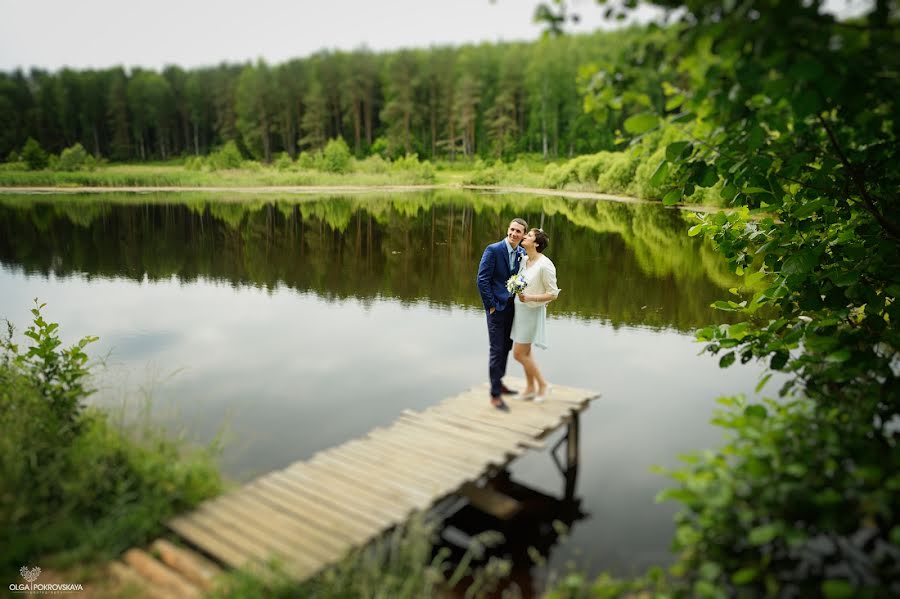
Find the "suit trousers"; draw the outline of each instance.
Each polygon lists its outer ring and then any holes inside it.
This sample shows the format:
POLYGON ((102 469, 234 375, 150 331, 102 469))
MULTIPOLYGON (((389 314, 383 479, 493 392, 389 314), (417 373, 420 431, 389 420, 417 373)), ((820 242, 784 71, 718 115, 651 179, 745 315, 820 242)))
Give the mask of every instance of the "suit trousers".
POLYGON ((502 378, 506 372, 508 356, 513 344, 511 337, 511 332, 514 315, 514 298, 510 298, 505 309, 501 311, 495 311, 492 315, 488 310, 486 314, 490 347, 489 362, 489 374, 492 396, 500 396, 502 387, 502 378))

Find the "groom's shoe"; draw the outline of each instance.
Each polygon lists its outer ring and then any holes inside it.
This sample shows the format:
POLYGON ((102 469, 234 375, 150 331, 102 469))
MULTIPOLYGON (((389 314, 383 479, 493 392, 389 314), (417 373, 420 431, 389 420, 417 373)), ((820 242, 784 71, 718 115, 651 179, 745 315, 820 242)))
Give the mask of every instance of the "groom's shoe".
POLYGON ((501 411, 508 412, 510 411, 507 405, 500 396, 492 396, 490 401, 492 406, 497 409, 501 411))
POLYGON ((518 391, 510 388, 502 384, 501 389, 501 394, 506 395, 517 395, 518 391))

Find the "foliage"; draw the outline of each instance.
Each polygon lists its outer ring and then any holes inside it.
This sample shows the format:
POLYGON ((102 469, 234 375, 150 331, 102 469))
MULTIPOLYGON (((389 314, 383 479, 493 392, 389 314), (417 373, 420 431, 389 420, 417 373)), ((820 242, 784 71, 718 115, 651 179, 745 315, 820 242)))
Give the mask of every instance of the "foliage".
POLYGON ((76 143, 70 147, 65 149, 61 152, 58 160, 55 166, 55 170, 67 171, 88 170, 93 170, 96 166, 96 160, 84 148, 80 143, 76 143))
POLYGON ((367 597, 410 599, 439 596, 443 589, 455 587, 465 576, 472 579, 465 592, 466 597, 488 597, 498 580, 509 574, 510 563, 493 558, 483 565, 474 568, 471 561, 485 549, 502 540, 502 536, 494 532, 486 532, 474 537, 469 548, 457 565, 448 563, 449 550, 442 549, 435 552, 433 548, 437 536, 434 524, 427 523, 421 515, 416 515, 405 524, 368 546, 353 551, 340 562, 311 579, 299 584, 291 581, 282 571, 277 562, 272 565, 265 581, 262 576, 239 571, 226 578, 211 595, 212 599, 237 599, 250 596, 272 598, 308 597, 312 599, 367 597))
POLYGON ((320 171, 335 173, 346 173, 351 169, 352 163, 352 156, 349 148, 346 142, 341 138, 336 138, 328 141, 321 153, 317 162, 317 167, 320 171))
POLYGON ((0 571, 12 576, 22 564, 50 554, 57 565, 107 558, 159 532, 160 521, 219 492, 221 482, 207 455, 184 456, 177 446, 158 433, 149 429, 142 431, 141 441, 114 427, 106 413, 84 407, 84 400, 90 392, 84 347, 95 338, 86 337, 68 349, 60 349, 57 324, 44 321, 41 303, 33 310, 34 322, 24 334, 33 342, 27 350, 13 343, 11 325, 3 342, 0 363, 0 498, 0 571))
POLYGON ((491 166, 486 165, 480 158, 475 162, 473 172, 463 180, 463 184, 474 185, 482 185, 486 186, 495 185, 499 183, 504 167, 502 161, 497 161, 491 166))
POLYGON ((228 141, 224 146, 209 154, 205 159, 204 163, 209 169, 214 171, 226 169, 235 169, 239 168, 243 165, 244 161, 240 151, 234 141, 228 141))
POLYGON ((48 163, 47 153, 43 150, 38 142, 33 138, 29 137, 25 143, 21 153, 21 157, 29 170, 39 170, 45 168, 48 163))
POLYGON ((715 302, 714 307, 740 316, 741 322, 702 329, 697 335, 723 367, 756 359, 792 376, 780 392, 782 400, 749 405, 740 399, 723 400, 731 407, 715 421, 733 433, 730 442, 718 451, 691 457, 686 468, 672 474, 681 485, 664 496, 683 503, 675 544, 680 560, 672 570, 672 591, 681 596, 885 596, 900 593, 900 482, 897 477, 897 424, 900 414, 898 307, 896 301, 900 286, 900 229, 896 220, 900 172, 896 169, 898 108, 896 60, 900 27, 888 2, 874 2, 858 20, 839 22, 818 3, 779 3, 762 0, 739 3, 656 1, 658 5, 682 10, 675 43, 659 46, 668 58, 657 72, 665 105, 624 94, 641 67, 627 63, 619 73, 598 73, 597 84, 587 90, 586 106, 600 113, 624 111, 626 133, 647 136, 661 123, 682 129, 684 138, 666 142, 664 153, 656 152, 650 183, 664 192, 663 203, 681 202, 701 188, 715 188, 733 212, 699 215, 689 234, 709 236, 737 274, 748 274, 763 287, 746 297, 715 302))

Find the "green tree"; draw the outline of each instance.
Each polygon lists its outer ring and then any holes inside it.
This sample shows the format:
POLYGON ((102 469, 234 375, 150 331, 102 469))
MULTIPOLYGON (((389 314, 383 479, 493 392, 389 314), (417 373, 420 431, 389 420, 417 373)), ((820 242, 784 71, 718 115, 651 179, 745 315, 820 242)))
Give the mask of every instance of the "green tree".
POLYGON ((21 153, 22 158, 29 170, 39 170, 45 168, 48 163, 48 158, 47 153, 43 150, 38 142, 33 138, 29 137, 24 146, 21 153))

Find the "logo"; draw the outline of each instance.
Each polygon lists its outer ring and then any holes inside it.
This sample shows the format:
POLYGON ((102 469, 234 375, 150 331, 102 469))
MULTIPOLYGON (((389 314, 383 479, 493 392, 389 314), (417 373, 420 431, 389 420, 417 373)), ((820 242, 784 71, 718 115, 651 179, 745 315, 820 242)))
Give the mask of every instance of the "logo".
POLYGON ((9 590, 15 592, 30 592, 57 593, 78 592, 84 590, 82 584, 78 583, 49 583, 43 584, 35 582, 42 573, 42 569, 37 566, 30 568, 27 566, 22 566, 19 572, 26 582, 26 584, 18 583, 9 584, 9 590))
POLYGON ((20 573, 23 578, 29 583, 33 583, 40 575, 42 570, 37 566, 30 570, 27 566, 22 566, 20 569, 20 573))

